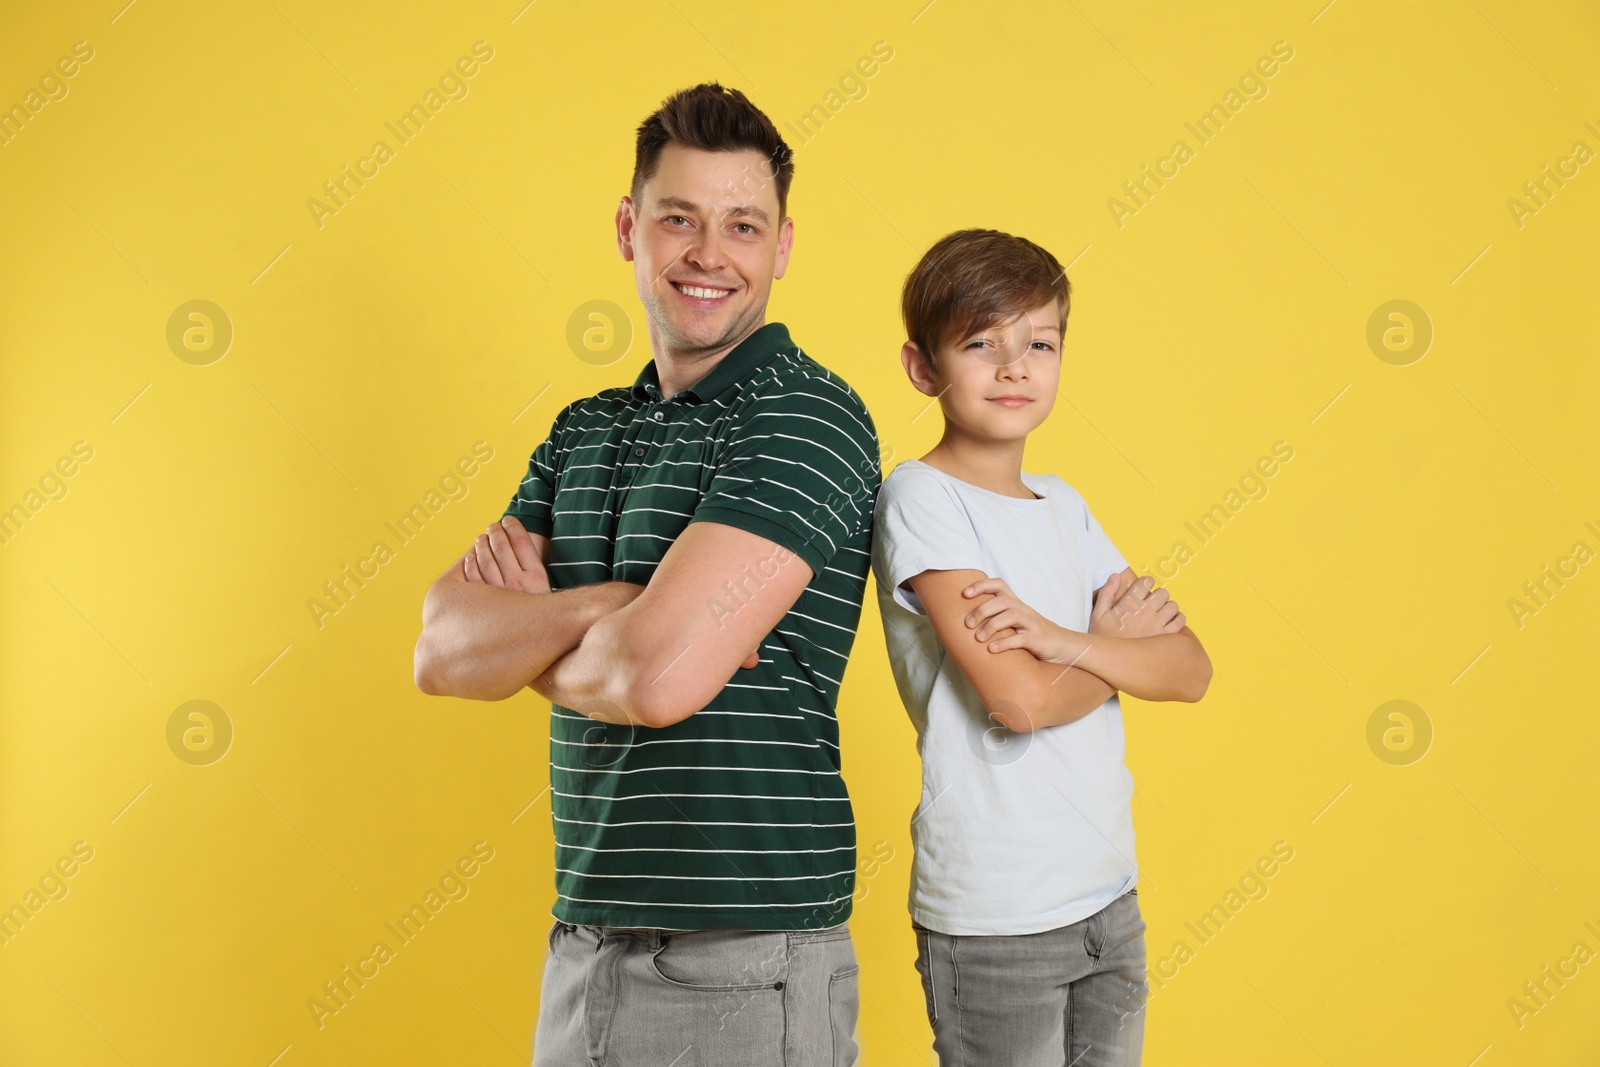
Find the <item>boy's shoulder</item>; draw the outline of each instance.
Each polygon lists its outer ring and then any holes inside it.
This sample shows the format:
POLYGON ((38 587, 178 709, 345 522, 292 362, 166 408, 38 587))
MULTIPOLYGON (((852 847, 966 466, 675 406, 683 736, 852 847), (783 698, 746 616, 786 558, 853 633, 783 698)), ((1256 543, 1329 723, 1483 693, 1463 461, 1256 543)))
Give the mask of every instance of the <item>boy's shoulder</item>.
MULTIPOLYGON (((935 499, 944 498, 956 503, 960 500, 958 480, 940 470, 918 460, 903 460, 890 470, 883 480, 882 494, 890 498, 931 497, 935 499)), ((1075 506, 1086 506, 1086 500, 1078 489, 1053 472, 1024 472, 1026 478, 1043 483, 1047 489, 1059 495, 1062 502, 1075 506)))
POLYGON ((878 504, 880 511, 896 503, 930 503, 936 506, 948 500, 949 506, 959 506, 954 487, 949 484, 948 477, 934 468, 917 460, 901 460, 884 477, 879 491, 878 504))

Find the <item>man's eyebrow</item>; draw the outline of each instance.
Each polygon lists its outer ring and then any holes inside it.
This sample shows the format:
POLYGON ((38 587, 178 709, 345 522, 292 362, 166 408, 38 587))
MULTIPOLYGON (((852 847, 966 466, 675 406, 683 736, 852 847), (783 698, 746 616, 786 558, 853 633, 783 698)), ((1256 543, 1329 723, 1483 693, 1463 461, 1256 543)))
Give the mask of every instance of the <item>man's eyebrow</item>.
MULTIPOLYGON (((756 219, 764 224, 769 223, 769 216, 760 208, 748 205, 739 205, 729 209, 724 213, 724 217, 743 217, 756 219)), ((684 199, 675 197, 661 197, 656 202, 657 208, 669 208, 693 213, 700 211, 700 205, 684 199)))

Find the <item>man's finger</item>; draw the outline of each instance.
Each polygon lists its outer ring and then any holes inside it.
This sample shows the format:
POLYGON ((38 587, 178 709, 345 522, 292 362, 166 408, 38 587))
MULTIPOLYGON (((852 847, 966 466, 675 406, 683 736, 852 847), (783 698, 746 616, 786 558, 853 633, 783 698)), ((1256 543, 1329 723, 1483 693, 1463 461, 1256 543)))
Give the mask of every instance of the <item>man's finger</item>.
POLYGON ((514 516, 505 516, 497 525, 503 530, 512 549, 520 569, 528 572, 543 566, 531 536, 514 516))
POLYGON ((497 563, 487 534, 479 536, 475 543, 474 550, 478 567, 486 583, 504 588, 505 583, 502 573, 497 563))
POLYGON ((518 574, 523 568, 504 527, 499 522, 488 525, 487 533, 491 549, 503 574, 509 578, 518 574))

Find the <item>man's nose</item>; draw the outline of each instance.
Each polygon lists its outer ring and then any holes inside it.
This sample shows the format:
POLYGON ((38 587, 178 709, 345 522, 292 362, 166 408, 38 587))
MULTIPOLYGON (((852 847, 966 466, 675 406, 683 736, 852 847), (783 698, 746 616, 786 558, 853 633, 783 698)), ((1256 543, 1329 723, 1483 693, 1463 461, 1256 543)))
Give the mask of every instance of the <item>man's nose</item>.
POLYGON ((719 270, 726 265, 727 257, 719 234, 709 229, 704 229, 699 232, 686 250, 684 258, 703 271, 710 273, 719 270))

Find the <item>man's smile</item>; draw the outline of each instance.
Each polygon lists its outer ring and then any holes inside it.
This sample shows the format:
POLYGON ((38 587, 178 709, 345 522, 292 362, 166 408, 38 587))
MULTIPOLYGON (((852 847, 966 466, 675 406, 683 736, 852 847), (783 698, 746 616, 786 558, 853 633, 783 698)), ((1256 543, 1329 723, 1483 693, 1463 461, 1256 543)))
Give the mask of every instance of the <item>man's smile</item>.
POLYGON ((671 286, 697 306, 712 306, 729 295, 734 290, 729 288, 704 286, 675 281, 668 281, 671 286))

